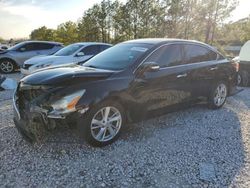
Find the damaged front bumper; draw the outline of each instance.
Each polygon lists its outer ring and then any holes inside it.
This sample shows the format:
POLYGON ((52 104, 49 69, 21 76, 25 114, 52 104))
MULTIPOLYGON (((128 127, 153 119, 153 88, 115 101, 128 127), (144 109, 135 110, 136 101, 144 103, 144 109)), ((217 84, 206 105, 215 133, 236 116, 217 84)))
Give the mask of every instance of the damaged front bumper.
POLYGON ((32 106, 29 110, 29 111, 21 112, 26 114, 21 114, 19 105, 18 101, 19 99, 15 91, 13 98, 14 118, 13 117, 14 123, 18 131, 23 137, 25 140, 31 143, 38 141, 42 138, 44 133, 45 133, 45 127, 48 126, 48 118, 46 122, 46 118, 47 110, 42 109, 35 106, 32 106))
POLYGON ((13 96, 14 119, 14 122, 17 129, 26 141, 33 143, 42 140, 45 135, 46 135, 46 131, 55 128, 57 120, 64 120, 68 118, 68 117, 72 117, 79 116, 83 112, 86 112, 87 107, 85 110, 81 108, 81 110, 69 113, 59 113, 50 109, 46 109, 41 107, 32 101, 25 101, 24 97, 20 93, 17 88, 13 96))

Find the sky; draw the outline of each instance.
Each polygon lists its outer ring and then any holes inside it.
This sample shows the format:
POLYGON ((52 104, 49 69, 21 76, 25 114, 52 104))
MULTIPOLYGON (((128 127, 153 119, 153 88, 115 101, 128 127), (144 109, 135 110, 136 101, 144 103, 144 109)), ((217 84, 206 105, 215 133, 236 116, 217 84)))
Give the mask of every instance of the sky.
MULTIPOLYGON (((62 23, 70 20, 75 22, 82 17, 84 11, 91 7, 93 4, 101 2, 101 0, 0 0, 0 37, 5 39, 16 38, 28 38, 31 31, 35 29, 44 25, 49 28, 55 28, 62 23)), ((232 14, 232 17, 228 19, 234 21, 246 17, 250 14, 250 0, 240 0, 239 5, 236 9, 232 14)))

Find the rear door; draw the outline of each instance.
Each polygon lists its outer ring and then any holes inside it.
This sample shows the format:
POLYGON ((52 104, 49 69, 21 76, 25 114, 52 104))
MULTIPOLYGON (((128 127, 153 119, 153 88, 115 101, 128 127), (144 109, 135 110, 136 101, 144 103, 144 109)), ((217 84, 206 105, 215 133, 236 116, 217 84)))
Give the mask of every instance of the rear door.
POLYGON ((188 73, 183 65, 183 55, 182 46, 176 44, 172 44, 161 47, 157 50, 144 61, 147 62, 155 62, 160 65, 159 71, 155 72, 147 72, 143 75, 135 79, 137 87, 136 91, 133 91, 135 95, 136 100, 141 103, 146 105, 148 110, 154 110, 182 103, 190 99, 191 94, 189 86, 189 82, 187 82, 188 77, 188 73))
POLYGON ((37 49, 36 53, 39 55, 50 55, 54 53, 53 47, 54 49, 55 45, 56 44, 44 43, 37 43, 37 49))
POLYGON ((196 44, 184 44, 183 46, 185 58, 184 59, 184 63, 186 66, 190 71, 189 79, 190 85, 192 89, 192 96, 194 97, 207 95, 208 92, 212 83, 215 79, 217 77, 218 69, 218 61, 217 63, 218 54, 212 50, 202 45, 196 44))

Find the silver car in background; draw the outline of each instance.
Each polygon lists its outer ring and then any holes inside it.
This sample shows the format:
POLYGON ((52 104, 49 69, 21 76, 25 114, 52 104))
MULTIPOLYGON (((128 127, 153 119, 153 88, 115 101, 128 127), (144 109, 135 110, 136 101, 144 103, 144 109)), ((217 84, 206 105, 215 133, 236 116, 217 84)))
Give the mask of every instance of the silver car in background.
POLYGON ((56 52, 62 48, 64 46, 60 43, 55 42, 39 41, 26 41, 18 44, 6 50, 4 50, 0 51, 0 72, 5 73, 9 73, 13 72, 16 68, 21 67, 24 62, 25 61, 35 56, 48 55, 50 55, 56 52))
POLYGON ((54 54, 49 56, 40 56, 32 58, 24 62, 24 63, 21 69, 21 73, 24 75, 28 75, 36 71, 41 70, 47 68, 52 68, 64 66, 71 66, 76 64, 80 64, 85 62, 96 55, 112 46, 111 44, 92 42, 82 42, 80 43, 76 43, 69 45, 58 51, 54 54))

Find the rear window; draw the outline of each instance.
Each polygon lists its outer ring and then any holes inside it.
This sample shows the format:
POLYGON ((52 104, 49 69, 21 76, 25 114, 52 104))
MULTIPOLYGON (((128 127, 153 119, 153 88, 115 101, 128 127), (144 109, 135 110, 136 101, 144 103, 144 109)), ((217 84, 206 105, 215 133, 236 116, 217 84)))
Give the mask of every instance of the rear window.
POLYGON ((55 45, 54 44, 44 43, 40 43, 39 45, 39 49, 42 50, 52 49, 55 45))
POLYGON ((217 53, 211 50, 206 48, 199 45, 182 45, 184 46, 185 58, 185 62, 186 64, 197 63, 207 61, 212 61, 217 59, 217 53))

